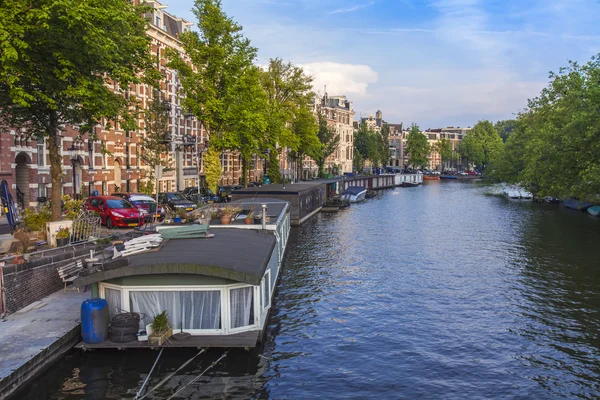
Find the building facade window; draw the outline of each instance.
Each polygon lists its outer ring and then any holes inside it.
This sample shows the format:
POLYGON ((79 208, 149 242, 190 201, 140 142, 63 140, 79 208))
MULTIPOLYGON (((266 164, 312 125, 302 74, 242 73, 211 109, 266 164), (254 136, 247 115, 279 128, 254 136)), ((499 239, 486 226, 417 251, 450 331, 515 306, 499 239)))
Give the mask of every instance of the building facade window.
POLYGON ((94 169, 95 163, 95 156, 94 145, 95 147, 94 141, 90 140, 88 142, 89 162, 89 169, 94 169))
POLYGON ((38 197, 46 197, 47 195, 47 184, 43 183, 39 183, 38 186, 38 197))
POLYGON ((42 138, 37 141, 37 164, 40 168, 41 167, 45 166, 45 148, 44 139, 42 138))

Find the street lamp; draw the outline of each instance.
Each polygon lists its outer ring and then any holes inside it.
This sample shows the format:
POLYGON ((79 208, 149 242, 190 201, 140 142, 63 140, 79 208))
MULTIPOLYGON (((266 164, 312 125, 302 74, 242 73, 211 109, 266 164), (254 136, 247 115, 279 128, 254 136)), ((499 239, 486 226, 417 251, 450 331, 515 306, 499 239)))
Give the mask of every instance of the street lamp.
POLYGON ((77 199, 77 193, 76 174, 77 152, 78 149, 75 146, 75 142, 73 142, 71 147, 68 150, 69 153, 72 166, 73 175, 73 179, 72 183, 73 187, 73 191, 74 199, 77 199))
POLYGON ((203 155, 208 149, 208 144, 209 146, 208 140, 203 141, 205 142, 200 142, 198 145, 198 151, 200 155, 199 159, 198 160, 198 190, 200 193, 200 188, 204 186, 204 182, 203 182, 201 174, 203 162, 203 155))

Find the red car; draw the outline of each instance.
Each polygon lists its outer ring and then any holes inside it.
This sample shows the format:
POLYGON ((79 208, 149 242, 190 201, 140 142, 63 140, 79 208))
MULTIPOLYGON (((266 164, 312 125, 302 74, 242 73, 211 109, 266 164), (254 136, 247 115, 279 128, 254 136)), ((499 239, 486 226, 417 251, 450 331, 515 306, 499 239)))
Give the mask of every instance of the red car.
POLYGON ((145 212, 139 209, 126 200, 119 197, 111 196, 93 196, 88 198, 85 207, 89 210, 98 212, 101 217, 101 223, 105 225, 110 229, 114 227, 135 227, 143 225, 145 212))
POLYGON ((161 221, 165 218, 165 209, 161 206, 157 206, 155 199, 150 196, 146 194, 138 193, 114 193, 110 196, 113 196, 123 198, 142 211, 142 213, 145 213, 145 221, 150 221, 155 218, 161 221))

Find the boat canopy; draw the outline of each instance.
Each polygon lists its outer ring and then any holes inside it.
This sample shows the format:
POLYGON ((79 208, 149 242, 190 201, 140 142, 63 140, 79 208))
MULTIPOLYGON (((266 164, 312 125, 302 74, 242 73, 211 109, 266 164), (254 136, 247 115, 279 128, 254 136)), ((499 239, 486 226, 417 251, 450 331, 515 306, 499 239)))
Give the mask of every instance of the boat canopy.
POLYGON ((353 195, 357 195, 366 190, 366 188, 362 186, 351 186, 347 188, 342 194, 353 195))

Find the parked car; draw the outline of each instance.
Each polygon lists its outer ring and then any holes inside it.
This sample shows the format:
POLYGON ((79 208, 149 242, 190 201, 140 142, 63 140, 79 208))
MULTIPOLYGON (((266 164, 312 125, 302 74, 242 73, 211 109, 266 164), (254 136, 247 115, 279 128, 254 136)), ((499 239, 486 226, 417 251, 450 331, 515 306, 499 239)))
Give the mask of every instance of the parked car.
POLYGON ((209 189, 205 187, 201 187, 198 193, 198 187, 190 187, 183 190, 182 194, 188 199, 196 203, 200 200, 206 202, 218 202, 220 198, 216 195, 209 189))
POLYGON ((478 173, 474 171, 470 171, 466 174, 471 175, 478 175, 478 173))
POLYGON ((196 204, 188 199, 185 198, 182 193, 174 192, 169 192, 167 193, 159 193, 159 197, 158 197, 160 205, 169 209, 173 211, 180 210, 191 211, 197 208, 196 204))
POLYGON ((101 218, 101 223, 105 225, 110 229, 114 227, 135 227, 143 225, 146 212, 139 209, 128 201, 120 197, 112 196, 92 196, 87 199, 85 206, 86 209, 97 212, 101 218))
POLYGON ((164 208, 157 204, 155 200, 152 196, 146 194, 140 193, 113 193, 112 196, 120 197, 128 201, 136 207, 146 213, 145 218, 146 221, 151 221, 154 217, 162 221, 165 217, 165 212, 164 208))
POLYGON ((232 198, 232 192, 241 188, 243 187, 240 185, 235 185, 233 186, 220 186, 217 194, 219 198, 219 201, 224 202, 230 202, 232 198))
POLYGON ((463 176, 467 176, 470 175, 466 172, 461 172, 457 175, 463 176))

